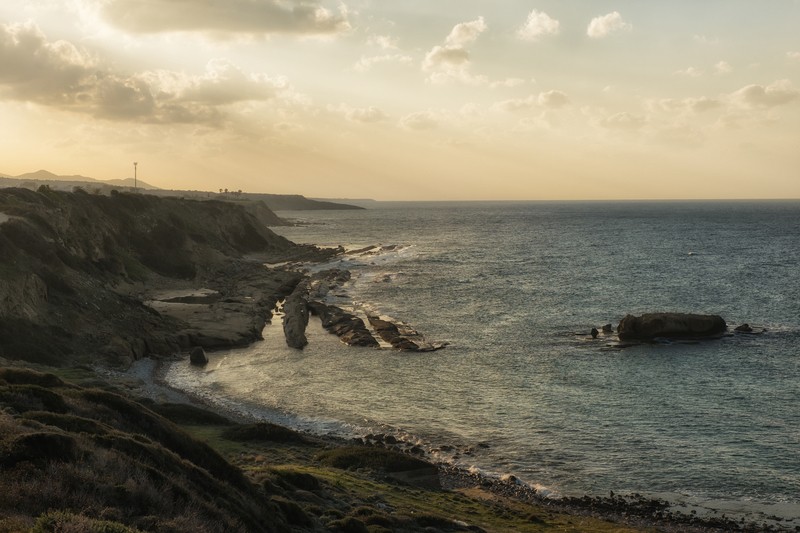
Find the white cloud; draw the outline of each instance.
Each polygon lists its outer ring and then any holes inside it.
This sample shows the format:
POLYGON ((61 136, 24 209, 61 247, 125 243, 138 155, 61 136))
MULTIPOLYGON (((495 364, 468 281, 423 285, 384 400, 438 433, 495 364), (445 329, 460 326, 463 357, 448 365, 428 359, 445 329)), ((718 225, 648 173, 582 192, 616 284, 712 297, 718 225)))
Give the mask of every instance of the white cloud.
POLYGON ((384 50, 398 50, 398 40, 392 37, 384 35, 371 35, 368 40, 368 44, 377 46, 384 50))
POLYGON ((789 80, 779 80, 767 86, 753 84, 742 88, 732 94, 733 101, 746 107, 773 107, 788 104, 797 100, 800 98, 800 90, 795 89, 789 80))
POLYGON ((351 29, 346 8, 342 4, 338 13, 334 13, 322 6, 318 0, 303 0, 288 2, 281 0, 106 0, 101 4, 103 17, 115 26, 133 33, 190 32, 206 32, 212 34, 250 34, 254 35, 283 34, 313 35, 342 33, 351 29))
POLYGON ((489 82, 484 76, 475 76, 468 71, 471 63, 469 53, 465 46, 472 43, 488 28, 482 16, 473 21, 457 24, 446 38, 443 44, 434 46, 426 55, 422 63, 422 70, 429 73, 429 81, 436 83, 443 83, 454 80, 470 84, 484 84, 489 82))
POLYGON ((589 24, 587 30, 587 35, 591 38, 596 39, 603 38, 614 32, 624 30, 632 30, 632 25, 624 21, 619 12, 615 11, 614 12, 593 18, 589 24))
POLYGON ((646 120, 643 117, 626 112, 621 112, 605 118, 600 121, 600 125, 607 129, 626 130, 637 130, 642 128, 646 124, 646 120))
POLYGON ((725 61, 719 61, 714 67, 716 74, 721 75, 727 74, 733 71, 733 67, 729 63, 725 61))
POLYGON ((248 73, 225 60, 211 60, 202 76, 191 76, 183 73, 159 70, 136 73, 126 73, 113 70, 67 41, 49 42, 39 28, 32 24, 20 25, 0 25, 0 90, 8 98, 80 113, 107 120, 152 123, 192 123, 221 126, 229 114, 229 106, 245 102, 266 101, 284 96, 289 90, 288 83, 284 78, 248 73))
POLYGON ((520 86, 525 84, 527 82, 523 79, 519 78, 505 78, 507 79, 491 82, 489 86, 493 89, 500 88, 512 88, 520 86))
POLYGON ((348 121, 363 123, 373 123, 385 121, 389 118, 388 115, 378 108, 372 106, 364 108, 355 108, 345 105, 347 104, 342 104, 337 108, 333 108, 329 107, 329 109, 343 114, 348 121))
POLYGON ((527 20, 523 26, 517 31, 517 35, 520 39, 530 41, 537 41, 542 37, 548 35, 557 35, 560 30, 560 25, 559 21, 552 18, 543 12, 532 10, 528 16, 527 20))
POLYGON ((700 113, 721 107, 722 103, 717 99, 705 97, 700 97, 698 98, 694 98, 686 99, 685 101, 689 108, 696 113, 700 113))
POLYGON ((407 115, 400 120, 400 126, 406 129, 413 130, 429 130, 438 128, 439 122, 432 112, 426 111, 417 112, 407 115))
POLYGON ((796 51, 792 52, 787 52, 787 54, 786 54, 789 59, 796 60, 800 60, 800 51, 796 51))
POLYGON ((674 72, 675 75, 690 77, 699 77, 703 75, 703 71, 695 67, 688 67, 688 68, 680 70, 674 72))
POLYGON ((551 91, 540 93, 537 99, 537 102, 540 106, 552 109, 563 107, 569 104, 569 99, 565 93, 557 90, 551 90, 551 91))
POLYGON ((457 24, 445 40, 445 45, 449 47, 462 47, 473 42, 488 28, 483 17, 479 17, 476 20, 457 24))
POLYGON ((353 67, 357 72, 366 72, 372 69, 376 65, 386 63, 396 63, 406 65, 410 64, 414 61, 410 56, 399 54, 385 54, 387 55, 373 56, 368 57, 362 56, 359 60, 353 67))
POLYGON ((714 46, 719 44, 720 42, 719 38, 715 37, 711 37, 703 35, 694 35, 693 40, 699 44, 704 45, 709 45, 714 46))
POLYGON ((652 113, 666 113, 673 116, 690 112, 698 114, 722 107, 722 103, 719 99, 704 97, 677 99, 670 99, 670 98, 655 100, 649 100, 645 102, 645 106, 648 111, 652 113))
POLYGON ((523 111, 527 111, 545 108, 546 109, 555 109, 563 107, 570 103, 568 96, 563 92, 555 90, 544 92, 537 94, 532 94, 525 98, 504 100, 495 104, 493 107, 500 110, 512 113, 523 111))

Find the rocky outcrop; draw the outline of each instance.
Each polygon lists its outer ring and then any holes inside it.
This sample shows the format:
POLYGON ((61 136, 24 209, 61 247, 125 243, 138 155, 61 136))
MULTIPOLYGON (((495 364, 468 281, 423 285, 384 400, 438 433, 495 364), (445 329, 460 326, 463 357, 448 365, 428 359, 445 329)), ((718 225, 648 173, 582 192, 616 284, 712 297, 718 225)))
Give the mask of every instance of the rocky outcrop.
POLYGON ((708 315, 677 313, 649 313, 639 316, 627 315, 620 322, 617 329, 620 340, 651 340, 655 338, 697 338, 718 336, 726 331, 727 325, 724 319, 717 315, 708 315))
POLYGON ((365 325, 362 319, 347 312, 338 307, 331 305, 327 305, 317 301, 309 302, 309 307, 312 313, 318 316, 321 320, 323 327, 329 332, 335 334, 345 343, 351 346, 370 347, 378 347, 379 343, 375 339, 365 325))
POLYGON ((283 326, 285 338, 288 346, 293 348, 300 349, 304 348, 308 343, 305 332, 309 317, 308 304, 308 285, 306 281, 302 281, 286 299, 283 305, 284 316, 283 319, 283 326))
POLYGON ((5 213, 0 228, 0 352, 6 358, 57 365, 66 354, 107 356, 121 365, 146 355, 172 356, 196 345, 207 349, 240 346, 261 338, 261 331, 277 301, 290 293, 302 275, 265 269, 259 263, 322 258, 330 254, 313 247, 295 245, 258 222, 270 214, 263 204, 255 216, 242 205, 212 200, 190 200, 115 192, 109 195, 59 192, 44 187, 38 192, 22 189, 0 189, 0 213, 5 213), (214 297, 194 296, 164 300, 147 307, 143 301, 159 301, 152 293, 169 289, 191 290, 205 287, 217 292, 214 297), (21 332, 39 332, 35 337, 21 332))
POLYGON ((448 344, 443 342, 427 342, 422 335, 409 325, 401 322, 396 323, 379 316, 369 314, 368 319, 371 325, 382 339, 397 349, 405 351, 422 352, 428 352, 438 350, 444 348, 448 344))
POLYGON ((197 366, 204 366, 208 364, 208 359, 203 348, 196 345, 190 352, 190 364, 197 366))

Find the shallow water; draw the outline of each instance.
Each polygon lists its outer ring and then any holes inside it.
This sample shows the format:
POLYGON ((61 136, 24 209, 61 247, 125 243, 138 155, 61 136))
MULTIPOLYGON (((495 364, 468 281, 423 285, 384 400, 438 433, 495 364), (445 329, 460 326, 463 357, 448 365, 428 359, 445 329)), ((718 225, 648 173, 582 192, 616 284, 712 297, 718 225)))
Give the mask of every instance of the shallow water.
POLYGON ((648 203, 493 203, 395 204, 363 211, 282 213, 308 224, 275 230, 295 241, 358 248, 374 244, 401 245, 381 253, 341 262, 353 272, 353 280, 343 288, 341 302, 407 321, 431 340, 451 342, 445 350, 421 355, 345 347, 311 321, 309 346, 302 352, 285 348, 279 323, 265 328, 265 341, 242 351, 215 354, 205 371, 175 365, 167 376, 174 385, 199 391, 227 405, 305 429, 342 434, 396 433, 434 450, 446 443, 457 450, 433 455, 494 474, 510 473, 557 494, 638 493, 663 496, 729 514, 766 512, 800 520, 800 202, 648 203), (611 336, 590 340, 588 329, 647 311, 677 311, 721 314, 731 326, 746 322, 769 330, 758 336, 732 335, 711 342, 642 345, 619 350, 611 336))

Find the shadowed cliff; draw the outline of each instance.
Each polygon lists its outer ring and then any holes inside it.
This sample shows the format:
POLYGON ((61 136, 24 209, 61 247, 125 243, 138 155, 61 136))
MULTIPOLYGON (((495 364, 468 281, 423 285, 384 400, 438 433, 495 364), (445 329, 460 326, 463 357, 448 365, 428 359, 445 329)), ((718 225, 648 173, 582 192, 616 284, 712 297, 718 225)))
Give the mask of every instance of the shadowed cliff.
MULTIPOLYGON (((99 350, 116 355, 130 353, 132 358, 189 348, 172 336, 182 325, 141 304, 140 292, 151 287, 189 287, 212 283, 224 294, 237 280, 262 268, 258 262, 244 260, 248 254, 275 261, 312 257, 320 253, 315 247, 299 246, 273 233, 261 221, 275 216, 264 204, 243 206, 217 200, 191 200, 124 193, 105 195, 57 192, 44 187, 37 192, 24 189, 0 189, 0 356, 52 365, 70 362, 76 352, 86 356, 99 350)), ((270 276, 263 305, 267 307, 296 285, 296 275, 280 271, 270 276)))

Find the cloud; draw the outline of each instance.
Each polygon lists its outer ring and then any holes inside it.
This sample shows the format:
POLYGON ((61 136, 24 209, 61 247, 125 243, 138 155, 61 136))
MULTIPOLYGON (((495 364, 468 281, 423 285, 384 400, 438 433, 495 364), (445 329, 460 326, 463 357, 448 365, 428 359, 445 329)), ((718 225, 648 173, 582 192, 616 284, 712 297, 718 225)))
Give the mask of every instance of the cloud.
POLYGON ((482 16, 473 21, 457 24, 446 38, 443 44, 434 46, 426 55, 422 64, 422 69, 429 74, 429 81, 436 83, 443 83, 451 80, 455 80, 471 84, 481 84, 489 82, 485 77, 472 75, 469 71, 470 63, 470 55, 466 48, 467 45, 473 43, 488 28, 482 16))
POLYGON ((131 33, 196 32, 206 32, 214 34, 249 34, 256 35, 279 34, 315 35, 340 33, 350 29, 346 8, 342 6, 337 14, 323 7, 317 0, 297 0, 293 1, 275 0, 106 0, 102 5, 101 13, 108 22, 131 33))
POLYGON ((373 56, 362 56, 359 60, 353 67, 353 69, 359 72, 366 72, 372 69, 376 65, 386 63, 397 63, 406 65, 412 63, 413 59, 409 56, 401 54, 385 54, 387 55, 373 56))
POLYGON ((742 88, 732 94, 733 101, 747 107, 774 107, 791 103, 800 98, 800 91, 794 88, 789 80, 779 80, 767 86, 753 84, 742 88))
POLYGON ((114 71, 74 45, 64 41, 49 42, 39 28, 32 24, 0 26, 0 91, 9 98, 84 114, 107 120, 152 123, 192 123, 221 126, 229 112, 228 107, 237 103, 272 100, 289 92, 288 82, 283 78, 247 73, 226 60, 212 60, 202 75, 194 76, 168 71, 151 71, 133 74, 114 71))
POLYGON ((473 42, 488 28, 482 16, 475 20, 457 24, 445 40, 445 46, 450 47, 462 47, 473 42))
POLYGON ((5 86, 7 92, 12 98, 54 104, 67 104, 75 102, 86 89, 96 63, 89 54, 66 41, 49 42, 39 28, 32 23, 21 24, 0 25, 0 85, 5 86))
POLYGON ((632 30, 632 25, 624 21, 619 12, 615 11, 614 12, 593 18, 589 24, 587 30, 587 35, 591 38, 596 39, 603 38, 614 32, 624 30, 632 30))
POLYGON ((368 40, 368 44, 373 45, 379 46, 382 50, 398 50, 398 40, 389 36, 383 35, 371 35, 368 40))
POLYGON ((674 72, 675 75, 690 77, 700 77, 704 74, 702 70, 695 67, 688 67, 688 68, 680 70, 674 72))
POLYGON ((605 118, 600 121, 601 126, 608 129, 623 130, 637 130, 642 128, 646 124, 646 120, 643 117, 626 112, 620 112, 605 118))
POLYGON ((353 108, 342 103, 338 108, 333 108, 329 107, 330 110, 342 113, 348 121, 362 123, 373 123, 385 121, 389 118, 388 115, 378 108, 372 106, 364 108, 353 108))
POLYGON ((570 101, 567 95, 563 92, 555 90, 543 92, 537 95, 533 94, 521 99, 511 99, 499 102, 492 107, 508 112, 513 113, 538 109, 557 109, 568 105, 570 101))
POLYGON ((787 58, 788 58, 792 60, 800 60, 800 51, 795 51, 793 52, 787 52, 787 58))
POLYGON ((721 75, 727 74, 733 71, 733 67, 729 63, 725 61, 720 61, 714 65, 715 73, 721 75))
POLYGON ((560 25, 559 21, 552 18, 544 12, 539 12, 534 9, 529 14, 527 20, 517 32, 517 35, 520 39, 528 41, 538 41, 542 36, 553 35, 557 35, 560 30, 560 25))
POLYGON ((421 112, 417 112, 407 115, 400 120, 400 126, 406 129, 413 130, 429 130, 438 128, 439 122, 432 112, 426 111, 421 112))
POLYGON ((563 107, 569 104, 569 99, 565 93, 555 90, 551 90, 551 91, 540 93, 537 99, 537 102, 540 106, 552 109, 563 107))
POLYGON ((520 86, 525 84, 527 82, 523 79, 519 78, 505 78, 507 79, 495 81, 490 83, 490 88, 494 89, 499 88, 511 88, 520 86))
POLYGON ((696 34, 693 38, 696 43, 703 45, 708 45, 715 46, 721 43, 718 37, 708 37, 710 36, 696 34))
POLYGON ((673 116, 689 112, 698 114, 722 107, 723 103, 718 99, 703 96, 694 98, 674 99, 669 98, 656 100, 649 100, 645 103, 648 111, 655 113, 666 113, 673 116))
POLYGON ((723 105, 718 99, 716 99, 705 97, 700 97, 698 98, 691 98, 684 100, 684 101, 690 109, 696 113, 703 113, 703 112, 719 108, 723 105))

